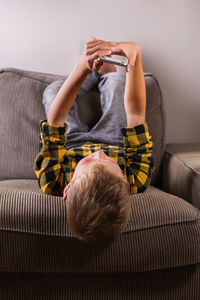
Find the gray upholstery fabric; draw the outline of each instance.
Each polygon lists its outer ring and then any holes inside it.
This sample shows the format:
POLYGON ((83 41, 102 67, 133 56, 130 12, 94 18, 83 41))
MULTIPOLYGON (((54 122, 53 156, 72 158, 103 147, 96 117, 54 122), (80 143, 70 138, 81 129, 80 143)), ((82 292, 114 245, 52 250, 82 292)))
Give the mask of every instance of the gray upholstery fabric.
POLYGON ((147 98, 146 115, 146 120, 148 124, 149 128, 150 135, 152 136, 153 146, 153 156, 155 163, 156 168, 152 177, 151 184, 155 186, 159 187, 161 182, 161 176, 162 160, 165 148, 166 136, 166 116, 163 98, 162 92, 159 85, 158 81, 154 75, 150 73, 145 73, 146 94, 147 98))
MULTIPOLYGON (((0 173, 0 180, 16 178, 23 178, 32 179, 36 178, 33 168, 33 164, 39 148, 39 121, 45 118, 45 111, 42 102, 42 97, 44 90, 48 84, 62 77, 62 76, 41 73, 9 68, 0 69, 0 157, 2 157, 0 173)), ((165 145, 165 116, 161 92, 157 79, 149 73, 145 75, 147 95, 147 120, 154 145, 154 152, 153 156, 155 161, 156 169, 152 178, 152 185, 159 185, 161 176, 161 163, 165 145)), ((85 123, 90 125, 95 123, 94 116, 91 121, 91 115, 96 116, 96 122, 98 121, 100 112, 99 103, 99 97, 97 91, 93 91, 85 98, 86 108, 78 107, 79 118, 85 123), (91 96, 96 103, 93 107, 94 109, 92 113, 91 100, 91 96)))
POLYGON ((33 163, 39 148, 38 138, 39 134, 39 120, 45 118, 44 109, 42 103, 42 97, 44 89, 52 80, 56 80, 57 76, 45 75, 41 76, 38 72, 27 72, 22 70, 6 68, 0 71, 0 152, 1 161, 0 176, 0 180, 12 178, 35 178, 35 174, 33 168, 33 163))
POLYGON ((168 144, 164 156, 163 164, 162 187, 166 192, 173 194, 182 198, 189 202, 200 209, 200 144, 174 144, 172 145, 168 144))
POLYGON ((146 271, 193 264, 200 261, 200 217, 198 209, 185 201, 179 198, 161 191, 155 187, 151 186, 143 193, 133 195, 131 216, 123 234, 108 242, 101 242, 93 244, 86 244, 78 240, 71 232, 67 224, 66 205, 62 198, 43 194, 39 188, 36 180, 7 180, 0 182, 1 207, 0 224, 0 252, 3 259, 0 259, 0 270, 14 272, 19 270, 27 272, 60 272, 87 272, 98 273, 99 271, 106 272, 146 271))

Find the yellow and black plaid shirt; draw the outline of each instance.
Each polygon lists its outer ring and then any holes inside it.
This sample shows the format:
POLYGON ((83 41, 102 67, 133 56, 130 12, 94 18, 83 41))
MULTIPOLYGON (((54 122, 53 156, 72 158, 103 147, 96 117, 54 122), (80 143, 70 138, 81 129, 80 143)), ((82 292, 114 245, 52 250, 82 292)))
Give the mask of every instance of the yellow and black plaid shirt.
POLYGON ((44 193, 53 195, 62 196, 64 188, 72 179, 77 163, 83 158, 101 149, 112 159, 117 162, 130 186, 130 193, 134 194, 142 192, 147 188, 150 183, 152 174, 155 168, 152 156, 152 148, 153 144, 151 138, 149 135, 148 126, 146 122, 135 127, 127 127, 121 128, 124 146, 118 146, 99 143, 95 143, 87 142, 81 145, 67 150, 65 145, 67 141, 67 137, 66 133, 68 126, 66 122, 63 127, 61 127, 51 124, 47 124, 47 120, 42 120, 40 123, 40 149, 34 163, 34 168, 40 187, 44 193))

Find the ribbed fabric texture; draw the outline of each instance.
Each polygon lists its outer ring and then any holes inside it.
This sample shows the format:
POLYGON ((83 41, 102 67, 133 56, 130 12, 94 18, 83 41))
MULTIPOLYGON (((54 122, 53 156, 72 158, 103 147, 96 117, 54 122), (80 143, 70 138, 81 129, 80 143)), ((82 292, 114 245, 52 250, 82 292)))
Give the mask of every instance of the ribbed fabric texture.
POLYGON ((179 158, 181 160, 190 168, 194 169, 196 171, 200 174, 200 144, 199 146, 199 152, 185 153, 181 153, 177 155, 179 158))
POLYGON ((200 265, 190 266, 142 273, 98 274, 41 274, 19 273, 18 274, 0 273, 0 279, 1 284, 0 291, 0 299, 3 300, 86 300, 199 300, 200 290, 200 265))
POLYGON ((199 209, 200 209, 200 144, 196 144, 195 147, 191 144, 191 149, 189 153, 189 144, 186 148, 184 143, 181 150, 181 145, 177 146, 173 147, 173 145, 165 152, 163 160, 162 188, 167 192, 175 195, 189 202, 199 209))
POLYGON ((0 229, 0 270, 11 272, 19 271, 25 272, 90 272, 94 273, 103 272, 127 272, 146 271, 198 263, 200 259, 200 240, 199 231, 200 225, 199 212, 195 207, 181 199, 163 192, 156 188, 151 186, 144 193, 132 195, 132 211, 130 219, 123 234, 108 242, 100 242, 93 244, 86 244, 80 241, 71 233, 67 223, 66 204, 61 197, 49 196, 42 193, 37 184, 37 180, 11 180, 0 182, 0 229))
POLYGON ((34 72, 26 72, 16 69, 5 69, 4 71, 0 69, 0 155, 1 161, 0 176, 0 180, 11 178, 35 178, 33 167, 34 160, 39 148, 38 138, 39 134, 39 121, 41 118, 45 118, 44 108, 42 102, 42 97, 45 87, 51 82, 50 80, 55 80, 59 77, 50 75, 42 77, 40 73, 34 72))

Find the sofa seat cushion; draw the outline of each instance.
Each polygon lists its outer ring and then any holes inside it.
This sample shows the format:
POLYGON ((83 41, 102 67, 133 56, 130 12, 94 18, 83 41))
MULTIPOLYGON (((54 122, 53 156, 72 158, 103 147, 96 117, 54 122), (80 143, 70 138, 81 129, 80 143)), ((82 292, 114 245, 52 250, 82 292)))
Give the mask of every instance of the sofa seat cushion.
POLYGON ((43 194, 39 188, 36 180, 6 180, 0 182, 0 270, 8 272, 87 272, 91 273, 106 272, 127 272, 146 271, 194 264, 200 262, 200 238, 198 234, 200 225, 200 215, 198 209, 182 199, 162 191, 155 187, 151 186, 143 193, 132 195, 132 210, 131 217, 123 233, 111 241, 86 244, 77 239, 71 232, 67 224, 66 203, 59 197, 43 194))

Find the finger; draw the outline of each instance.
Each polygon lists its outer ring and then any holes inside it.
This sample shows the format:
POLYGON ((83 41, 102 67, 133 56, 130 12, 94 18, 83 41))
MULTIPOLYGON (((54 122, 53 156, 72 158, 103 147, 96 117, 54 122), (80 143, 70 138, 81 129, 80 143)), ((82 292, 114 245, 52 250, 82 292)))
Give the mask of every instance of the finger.
POLYGON ((88 39, 88 42, 96 41, 96 38, 92 36, 88 39))
POLYGON ((93 71, 97 71, 98 70, 100 66, 99 67, 98 61, 96 58, 93 64, 93 69, 92 67, 93 71))
POLYGON ((102 61, 98 61, 98 59, 95 59, 94 64, 95 69, 98 70, 103 64, 103 62, 102 61))
POLYGON ((94 44, 97 44, 97 42, 96 38, 92 37, 85 43, 85 48, 87 48, 94 44))
POLYGON ((126 53, 121 49, 119 49, 114 47, 113 46, 111 50, 113 55, 114 54, 115 54, 127 57, 126 53))
POLYGON ((101 40, 98 40, 94 41, 87 43, 87 47, 88 49, 94 47, 98 45, 108 45, 110 47, 111 46, 112 48, 113 44, 112 46, 112 42, 105 41, 101 40))
POLYGON ((92 47, 91 47, 88 49, 86 49, 86 55, 89 55, 94 53, 95 52, 105 50, 111 51, 112 50, 112 46, 110 45, 102 44, 104 45, 96 45, 92 47))
POLYGON ((131 70, 135 67, 132 65, 128 64, 126 68, 126 72, 129 72, 127 73, 131 72, 131 70))
POLYGON ((91 40, 86 43, 86 44, 89 48, 91 46, 99 43, 99 40, 91 40))
POLYGON ((107 42, 107 41, 99 39, 96 39, 96 38, 92 36, 92 38, 91 36, 88 40, 89 45, 90 43, 94 43, 97 42, 95 43, 102 42, 107 42))
POLYGON ((103 51, 98 51, 94 53, 94 54, 90 56, 88 60, 93 62, 93 61, 99 57, 109 55, 112 53, 110 50, 101 50, 103 51))
POLYGON ((103 63, 102 61, 98 61, 98 59, 96 59, 95 58, 94 63, 96 66, 100 66, 104 64, 103 63))
POLYGON ((94 65, 93 67, 94 60, 98 58, 99 57, 108 55, 106 56, 108 56, 112 53, 109 49, 109 52, 108 50, 104 50, 102 51, 98 51, 96 52, 92 55, 86 57, 87 62, 90 70, 93 70, 94 65))
POLYGON ((99 54, 98 57, 106 56, 110 56, 112 53, 112 51, 108 50, 101 50, 103 51, 99 51, 98 54, 99 54))

